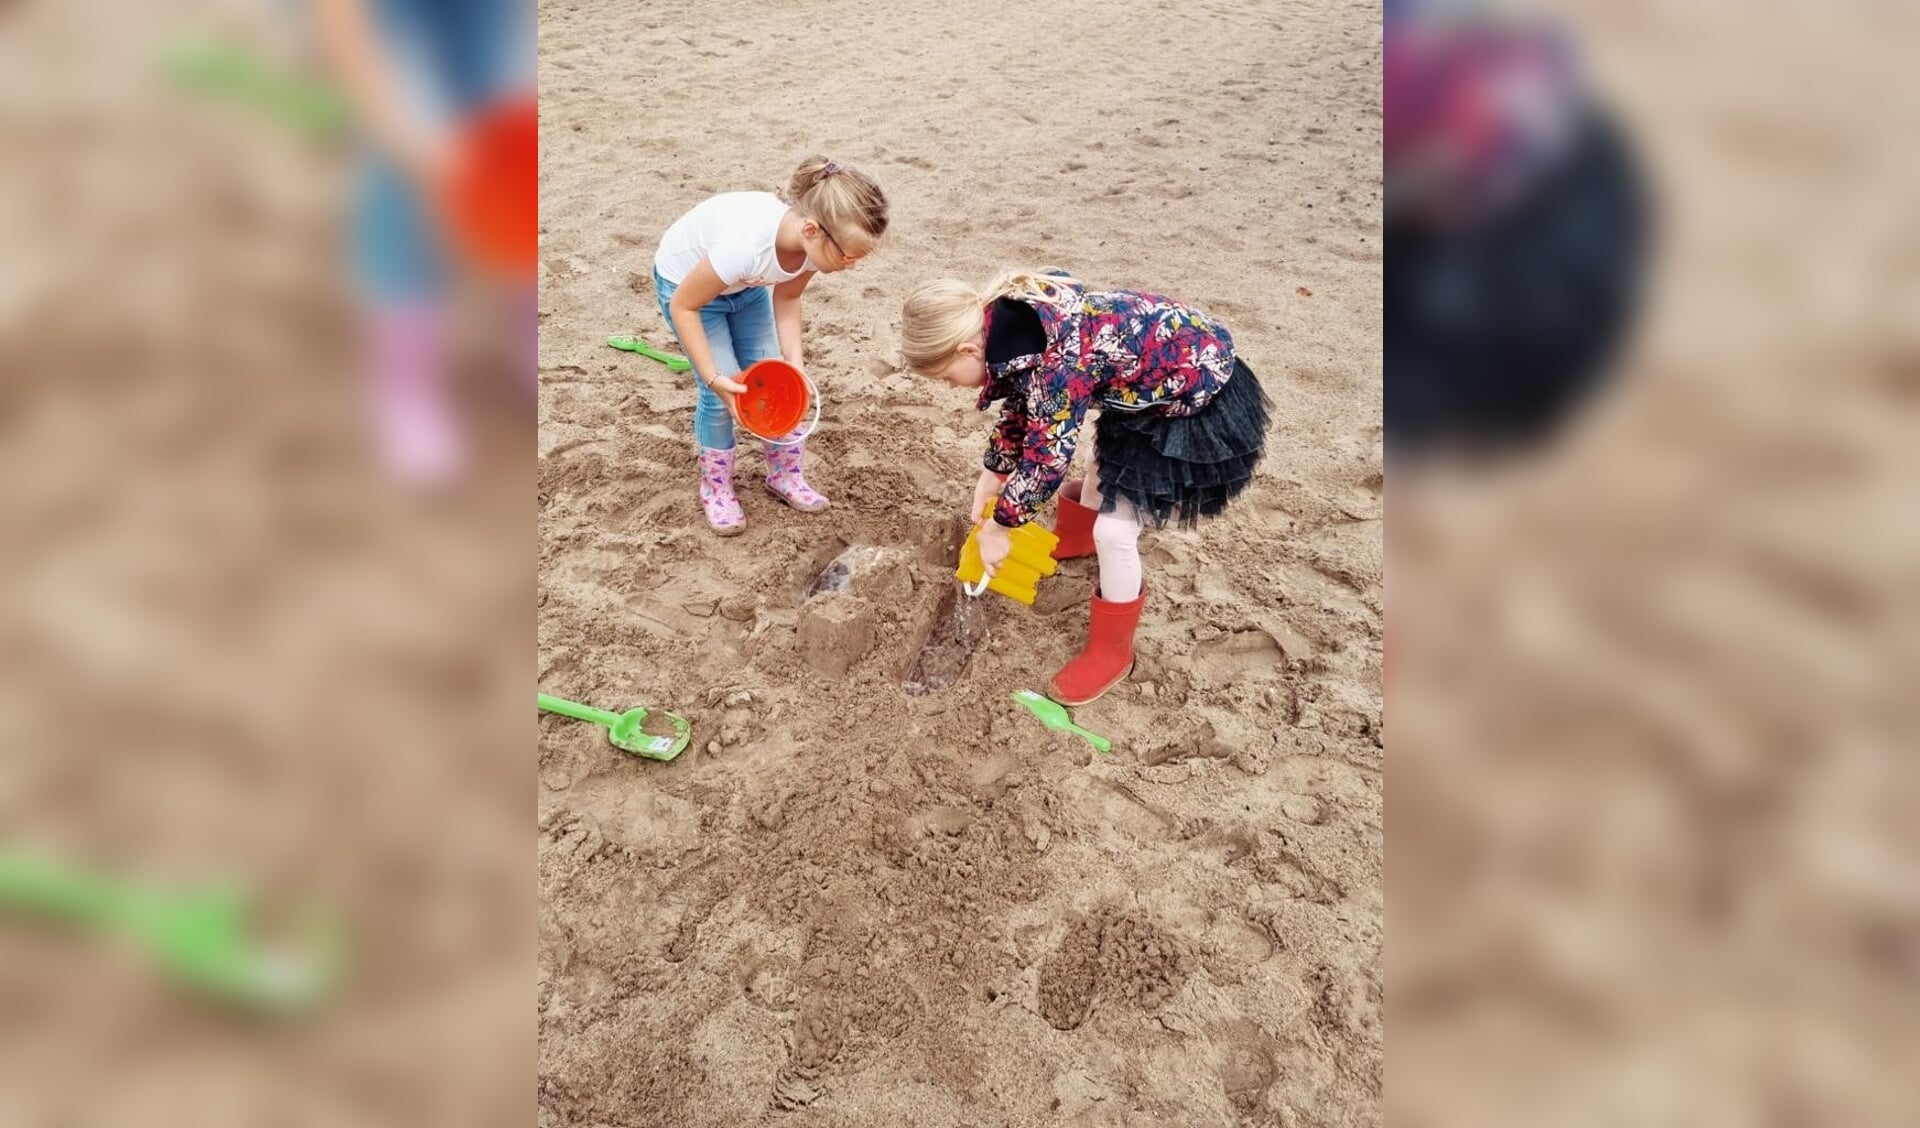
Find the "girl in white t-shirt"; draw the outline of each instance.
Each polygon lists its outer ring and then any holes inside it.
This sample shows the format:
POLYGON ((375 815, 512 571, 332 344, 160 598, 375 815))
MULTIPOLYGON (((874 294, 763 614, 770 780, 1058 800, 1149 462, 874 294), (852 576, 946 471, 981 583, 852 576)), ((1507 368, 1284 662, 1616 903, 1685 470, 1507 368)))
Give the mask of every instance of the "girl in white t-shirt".
MULTIPOLYGON (((732 192, 711 197, 682 216, 665 232, 654 261, 654 283, 659 305, 685 351, 699 383, 694 429, 700 448, 700 497, 708 524, 723 537, 744 531, 745 517, 733 487, 734 459, 733 396, 746 389, 733 378, 757 360, 777 358, 802 368, 800 298, 815 273, 847 270, 874 250, 888 223, 888 203, 880 187, 864 173, 823 157, 809 157, 793 172, 784 200, 769 192, 732 192)), ((766 445, 769 491, 793 508, 810 513, 827 508, 828 501, 810 487, 802 476, 803 444, 766 445)))

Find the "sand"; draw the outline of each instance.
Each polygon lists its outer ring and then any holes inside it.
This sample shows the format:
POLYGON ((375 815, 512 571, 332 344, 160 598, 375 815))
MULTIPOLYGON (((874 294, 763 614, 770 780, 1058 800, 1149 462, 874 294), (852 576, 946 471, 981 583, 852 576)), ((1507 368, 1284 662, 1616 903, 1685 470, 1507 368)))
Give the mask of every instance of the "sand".
POLYGON ((963 3, 541 5, 542 186, 539 675, 543 690, 619 708, 642 703, 692 717, 694 747, 667 766, 620 756, 593 727, 544 717, 539 741, 540 1123, 545 1126, 1377 1125, 1382 1085, 1381 417, 1378 28, 1372 5, 1155 4, 1100 18, 963 3), (1041 687, 1084 637, 1092 561, 1066 563, 1031 610, 993 596, 953 623, 951 568, 987 424, 966 396, 897 370, 898 304, 921 278, 1061 265, 1092 281, 1171 292, 1223 317, 1279 406, 1261 477, 1223 521, 1142 542, 1152 594, 1140 631, 1136 674, 1077 718, 1115 742, 1110 758, 1044 729, 1007 699, 1012 689, 1041 687), (615 332, 672 345, 649 286, 654 242, 676 215, 713 191, 775 187, 814 150, 870 170, 894 199, 894 234, 854 272, 817 279, 805 300, 807 362, 826 402, 808 473, 835 507, 802 516, 752 487, 760 454, 742 449, 746 534, 721 540, 704 528, 694 494, 691 379, 603 344, 615 332))

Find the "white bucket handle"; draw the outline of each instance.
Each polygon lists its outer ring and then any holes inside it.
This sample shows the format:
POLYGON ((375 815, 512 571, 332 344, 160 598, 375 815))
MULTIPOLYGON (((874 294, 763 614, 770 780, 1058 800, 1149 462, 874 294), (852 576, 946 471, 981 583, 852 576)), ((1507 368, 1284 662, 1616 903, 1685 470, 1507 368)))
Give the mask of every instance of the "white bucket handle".
POLYGON ((977 585, 973 584, 962 583, 962 588, 969 597, 977 597, 985 592, 991 580, 990 576, 983 574, 977 585))
POLYGON ((813 418, 805 430, 792 439, 781 439, 759 436, 764 442, 776 445, 797 445, 805 441, 817 427, 821 410, 821 398, 816 387, 804 371, 799 371, 808 389, 813 408, 813 418))

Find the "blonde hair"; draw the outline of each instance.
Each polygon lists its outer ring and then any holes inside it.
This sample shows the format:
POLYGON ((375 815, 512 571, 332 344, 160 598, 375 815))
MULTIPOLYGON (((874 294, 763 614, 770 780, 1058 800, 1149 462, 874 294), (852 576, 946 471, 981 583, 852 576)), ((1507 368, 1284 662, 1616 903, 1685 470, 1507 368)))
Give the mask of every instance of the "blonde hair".
POLYGON ((786 193, 787 202, 804 217, 822 225, 837 236, 851 230, 860 230, 876 243, 888 229, 889 205, 884 193, 876 181, 858 169, 816 154, 803 160, 790 177, 786 193))
POLYGON ((919 285, 907 298, 902 309, 901 360, 909 370, 924 373, 938 369, 956 353, 959 347, 983 331, 985 309, 998 298, 1015 296, 1056 305, 1070 299, 1062 284, 1078 284, 1068 276, 1010 270, 1001 272, 982 289, 956 279, 937 279, 919 285))

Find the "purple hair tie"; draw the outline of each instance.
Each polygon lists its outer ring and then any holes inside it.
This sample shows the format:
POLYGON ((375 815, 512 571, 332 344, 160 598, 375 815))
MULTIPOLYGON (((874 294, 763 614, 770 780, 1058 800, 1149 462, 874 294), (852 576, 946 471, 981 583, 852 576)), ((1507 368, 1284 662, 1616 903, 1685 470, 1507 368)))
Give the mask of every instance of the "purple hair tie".
POLYGON ((830 177, 840 171, 840 166, 834 161, 830 159, 825 162, 822 173, 822 178, 830 177))

